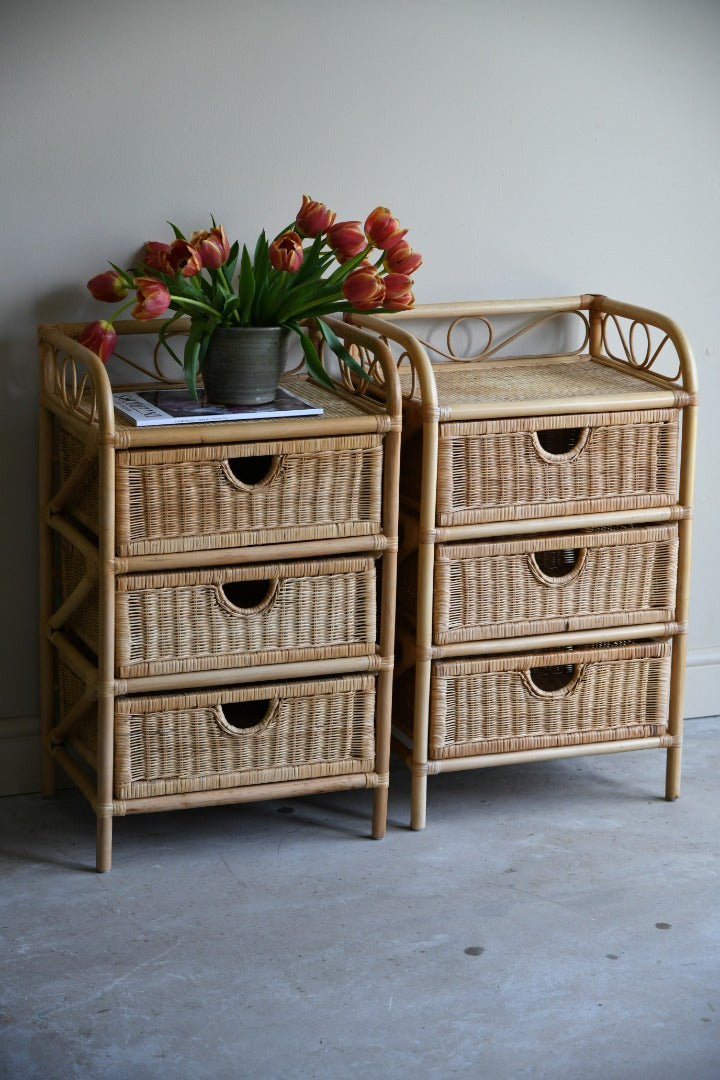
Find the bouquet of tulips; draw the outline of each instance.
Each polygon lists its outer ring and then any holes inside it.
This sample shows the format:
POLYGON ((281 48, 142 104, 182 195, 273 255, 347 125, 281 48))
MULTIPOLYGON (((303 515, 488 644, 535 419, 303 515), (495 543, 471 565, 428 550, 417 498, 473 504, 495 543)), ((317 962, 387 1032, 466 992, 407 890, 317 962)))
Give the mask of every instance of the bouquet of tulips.
POLYGON ((184 370, 188 389, 196 396, 196 378, 213 332, 217 327, 282 326, 292 330, 299 338, 308 370, 321 382, 330 382, 303 322, 313 318, 328 347, 344 362, 361 374, 365 374, 321 316, 339 312, 382 312, 409 309, 414 303, 412 275, 423 261, 406 240, 406 231, 386 207, 376 207, 364 221, 336 221, 336 213, 305 195, 295 221, 269 242, 263 230, 251 255, 247 247, 229 243, 224 228, 212 221, 212 227, 185 236, 171 223, 175 238, 171 243, 147 242, 138 267, 127 271, 110 263, 112 269, 91 278, 87 287, 95 299, 108 302, 124 301, 111 318, 90 323, 77 338, 107 363, 118 339, 112 323, 128 306, 134 319, 151 320, 170 313, 158 334, 163 345, 184 370), (190 317, 190 327, 182 362, 169 344, 166 333, 181 316, 190 317))

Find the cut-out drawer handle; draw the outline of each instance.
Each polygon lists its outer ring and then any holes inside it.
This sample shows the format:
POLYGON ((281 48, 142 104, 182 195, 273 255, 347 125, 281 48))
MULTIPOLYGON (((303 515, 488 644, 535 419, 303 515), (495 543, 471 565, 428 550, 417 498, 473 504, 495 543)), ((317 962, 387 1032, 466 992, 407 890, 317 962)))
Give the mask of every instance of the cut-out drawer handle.
POLYGON ((537 580, 546 585, 557 587, 563 587, 576 580, 585 567, 587 558, 587 549, 579 548, 575 549, 560 549, 546 550, 530 553, 527 557, 530 568, 537 580))
POLYGON ((254 456, 243 456, 225 459, 222 463, 222 468, 227 479, 236 487, 243 489, 250 489, 272 483, 276 478, 282 467, 284 460, 283 455, 258 455, 254 456))
POLYGON ((530 668, 522 672, 522 677, 529 692, 539 698, 556 698, 568 696, 576 689, 585 667, 581 664, 560 664, 530 668))
POLYGON ((235 736, 245 736, 262 733, 273 721, 279 709, 280 703, 279 699, 259 699, 235 702, 228 702, 216 707, 215 712, 218 725, 228 734, 235 736))
POLYGON ((567 428, 540 430, 532 432, 532 443, 536 453, 544 461, 557 464, 573 460, 584 450, 591 432, 589 427, 583 428, 567 428))
POLYGON ((217 592, 220 605, 232 614, 245 614, 251 611, 256 613, 271 606, 276 599, 281 581, 277 578, 256 580, 243 580, 227 582, 217 586, 217 592))

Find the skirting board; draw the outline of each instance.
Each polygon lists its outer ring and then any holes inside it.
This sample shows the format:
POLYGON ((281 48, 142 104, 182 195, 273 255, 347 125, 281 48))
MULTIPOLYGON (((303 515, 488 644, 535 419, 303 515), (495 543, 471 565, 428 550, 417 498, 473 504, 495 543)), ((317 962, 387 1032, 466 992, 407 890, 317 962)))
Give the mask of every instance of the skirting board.
MULTIPOLYGON (((35 793, 40 790, 39 720, 35 717, 0 719, 0 797, 17 794, 35 793)), ((686 676, 684 713, 686 718, 710 716, 720 716, 720 649, 689 650, 686 676)), ((64 787, 69 784, 62 771, 58 769, 58 783, 64 787)))

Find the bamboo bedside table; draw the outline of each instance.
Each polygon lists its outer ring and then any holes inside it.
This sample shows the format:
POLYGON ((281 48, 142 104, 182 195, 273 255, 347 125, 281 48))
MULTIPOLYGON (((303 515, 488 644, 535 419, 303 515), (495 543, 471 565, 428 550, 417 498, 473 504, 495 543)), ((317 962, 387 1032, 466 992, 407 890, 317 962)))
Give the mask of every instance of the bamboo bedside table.
POLYGON ((599 295, 555 299, 424 306, 390 317, 352 316, 352 323, 372 330, 395 346, 404 393, 394 745, 413 772, 411 826, 425 826, 427 776, 441 772, 578 755, 652 748, 667 748, 666 798, 679 794, 696 412, 696 378, 691 349, 677 326, 663 315, 599 295), (438 345, 439 327, 448 336, 438 345))
POLYGON ((139 369, 143 389, 162 378, 156 344, 160 323, 119 323, 119 345, 108 367, 75 340, 83 324, 40 327, 40 448, 43 791, 54 793, 54 762, 58 762, 90 801, 97 817, 97 870, 110 869, 113 816, 357 788, 374 788, 372 835, 384 836, 388 786, 395 603, 401 399, 395 364, 385 345, 360 330, 349 333, 355 347, 369 349, 389 391, 382 403, 337 386, 333 392, 296 373, 285 376, 284 385, 323 410, 322 416, 134 427, 113 412, 112 391, 139 369))

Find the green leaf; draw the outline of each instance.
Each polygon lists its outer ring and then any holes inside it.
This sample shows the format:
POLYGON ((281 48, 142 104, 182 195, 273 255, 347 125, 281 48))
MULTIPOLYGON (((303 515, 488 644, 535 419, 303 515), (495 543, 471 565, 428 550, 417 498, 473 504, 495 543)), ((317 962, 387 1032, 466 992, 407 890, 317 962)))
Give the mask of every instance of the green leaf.
POLYGON ((169 221, 167 222, 172 229, 175 235, 176 239, 186 239, 186 238, 176 225, 169 221))
POLYGON ((372 381, 370 376, 355 359, 346 348, 334 332, 327 325, 321 318, 315 319, 323 337, 337 358, 368 382, 372 381))
POLYGON ((205 318, 192 321, 184 352, 184 368, 186 383, 194 400, 198 401, 196 382, 199 367, 201 342, 205 331, 205 318))
POLYGON ((232 280, 234 276, 239 252, 239 242, 235 241, 231 247, 227 261, 221 269, 229 286, 232 287, 232 280))
POLYGON ((249 321, 256 289, 255 276, 251 259, 246 246, 244 244, 242 254, 238 284, 239 312, 241 324, 246 325, 249 321))
POLYGON ((166 321, 160 329, 158 334, 160 342, 166 350, 177 363, 181 367, 183 367, 183 362, 170 345, 166 336, 169 329, 181 316, 180 314, 176 314, 170 319, 166 321))
POLYGON ((334 383, 323 367, 313 343, 297 323, 290 322, 286 324, 299 337, 303 351, 306 367, 310 374, 320 383, 334 389, 334 383))

